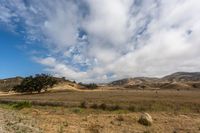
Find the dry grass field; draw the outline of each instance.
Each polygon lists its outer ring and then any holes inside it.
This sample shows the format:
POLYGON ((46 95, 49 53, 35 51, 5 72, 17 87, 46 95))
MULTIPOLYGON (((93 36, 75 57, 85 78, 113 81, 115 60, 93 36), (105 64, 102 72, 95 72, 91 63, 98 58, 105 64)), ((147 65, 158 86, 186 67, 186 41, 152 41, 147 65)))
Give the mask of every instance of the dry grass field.
POLYGON ((31 108, 26 108, 19 110, 13 109, 7 105, 1 105, 0 110, 0 118, 1 116, 0 125, 0 132, 3 133, 57 133, 200 133, 200 113, 195 113, 155 112, 147 112, 152 116, 153 120, 152 126, 144 126, 138 123, 138 120, 141 114, 140 112, 131 112, 123 110, 111 111, 105 111, 93 109, 73 108, 56 107, 42 106, 34 106, 31 108))
POLYGON ((4 95, 0 96, 1 105, 0 108, 0 117, 2 118, 0 121, 0 132, 4 133, 25 133, 29 132, 38 133, 108 133, 200 133, 200 91, 196 91, 158 90, 160 91, 152 90, 115 90, 101 91, 101 89, 96 91, 66 91, 50 92, 38 94, 10 95, 4 95), (144 126, 138 123, 138 120, 142 112, 147 112, 153 117, 153 126, 144 126), (29 101, 34 105, 30 108, 25 108, 19 109, 13 108, 13 103, 18 101, 29 101))
POLYGON ((35 104, 44 105, 55 105, 70 106, 74 107, 79 106, 82 102, 86 102, 90 107, 93 104, 104 104, 108 105, 115 106, 115 105, 123 108, 135 107, 136 109, 143 110, 163 111, 168 110, 176 111, 179 110, 185 110, 183 111, 191 110, 195 112, 200 112, 200 91, 185 91, 167 90, 157 91, 147 90, 141 91, 143 90, 138 90, 130 91, 124 90, 116 91, 118 90, 112 91, 72 91, 56 92, 52 92, 37 94, 14 95, 6 96, 0 96, 0 100, 1 102, 8 101, 15 101, 19 100, 32 101, 34 105, 35 104))

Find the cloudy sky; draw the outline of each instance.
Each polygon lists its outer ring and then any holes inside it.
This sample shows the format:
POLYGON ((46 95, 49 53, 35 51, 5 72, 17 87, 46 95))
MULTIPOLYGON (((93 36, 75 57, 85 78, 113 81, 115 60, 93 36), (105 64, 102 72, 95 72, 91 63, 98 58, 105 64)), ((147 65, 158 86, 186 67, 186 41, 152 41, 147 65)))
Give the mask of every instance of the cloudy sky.
POLYGON ((84 82, 106 82, 127 77, 146 76, 161 76, 179 71, 200 71, 200 0, 0 0, 0 78, 19 75, 24 76, 35 73, 45 72, 58 76, 63 76, 69 79, 84 82))

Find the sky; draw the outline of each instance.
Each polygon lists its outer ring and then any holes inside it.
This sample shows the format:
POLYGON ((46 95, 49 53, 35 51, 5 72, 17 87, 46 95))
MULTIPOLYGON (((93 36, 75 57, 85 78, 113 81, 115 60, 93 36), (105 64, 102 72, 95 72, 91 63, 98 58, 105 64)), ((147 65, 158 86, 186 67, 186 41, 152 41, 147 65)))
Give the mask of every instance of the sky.
POLYGON ((108 82, 117 79, 142 76, 154 77, 159 77, 179 71, 195 72, 200 70, 200 1, 198 0, 50 0, 0 0, 0 78, 15 76, 25 76, 37 73, 49 73, 53 75, 81 82, 108 82))

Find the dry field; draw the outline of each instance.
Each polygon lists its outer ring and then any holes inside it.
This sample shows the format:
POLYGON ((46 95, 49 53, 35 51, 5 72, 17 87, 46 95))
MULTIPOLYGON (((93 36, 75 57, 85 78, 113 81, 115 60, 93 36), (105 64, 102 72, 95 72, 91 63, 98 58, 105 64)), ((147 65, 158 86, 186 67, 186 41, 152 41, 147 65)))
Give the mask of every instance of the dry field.
POLYGON ((200 91, 187 91, 165 90, 159 91, 145 90, 144 91, 140 90, 129 91, 125 90, 116 91, 118 90, 112 91, 73 91, 55 92, 43 93, 39 94, 21 95, 0 96, 0 101, 2 102, 7 101, 11 101, 24 100, 33 101, 33 104, 40 105, 55 105, 70 106, 74 107, 79 106, 81 102, 86 102, 89 106, 93 104, 105 104, 113 106, 115 105, 124 108, 128 108, 134 106, 136 109, 139 108, 139 111, 147 110, 156 111, 166 111, 170 110, 174 111, 185 110, 191 110, 195 112, 200 112, 200 91))
POLYGON ((12 109, 1 104, 0 113, 1 118, 0 123, 0 132, 3 133, 57 133, 200 133, 200 114, 196 113, 182 113, 160 112, 148 112, 153 118, 153 126, 144 126, 138 123, 139 118, 141 113, 137 112, 130 112, 122 110, 114 111, 107 111, 88 109, 75 108, 53 107, 47 107, 35 106, 31 108, 25 108, 20 110, 12 109))
POLYGON ((28 95, 4 95, 0 96, 1 103, 15 102, 20 100, 31 101, 34 106, 30 108, 24 108, 20 110, 12 108, 12 105, 6 104, 0 104, 0 133, 25 133, 29 132, 40 133, 110 133, 200 133, 200 91, 187 91, 165 90, 160 91, 146 90, 136 90, 132 91, 122 90, 111 90, 109 91, 74 91, 52 92, 28 95), (153 118, 153 125, 148 127, 138 123, 138 119, 142 112, 148 112, 153 118))

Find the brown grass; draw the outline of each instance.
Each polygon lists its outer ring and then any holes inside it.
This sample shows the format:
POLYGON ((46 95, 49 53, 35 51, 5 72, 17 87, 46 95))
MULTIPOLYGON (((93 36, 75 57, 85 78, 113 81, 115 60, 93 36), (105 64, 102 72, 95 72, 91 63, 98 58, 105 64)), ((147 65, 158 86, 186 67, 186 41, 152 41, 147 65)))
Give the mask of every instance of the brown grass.
POLYGON ((175 132, 184 133, 188 132, 193 133, 200 133, 200 91, 175 91, 171 90, 157 91, 129 91, 124 90, 120 91, 84 91, 80 92, 76 91, 43 93, 39 94, 25 95, 0 96, 0 102, 6 104, 0 104, 0 115, 1 119, 0 124, 0 129, 2 125, 4 129, 13 132, 17 130, 20 131, 30 132, 59 133, 75 133, 79 132, 90 133, 99 133, 103 132, 108 133, 134 132, 143 133, 163 133, 167 132, 171 133, 175 132), (142 126, 137 122, 142 112, 147 112, 153 117, 153 125, 149 127, 142 126), (11 108, 13 103, 17 103, 20 101, 30 101, 31 104, 36 105, 43 105, 41 106, 33 106, 30 108, 23 108, 20 110, 16 110, 15 108, 11 108), (11 107, 7 105, 11 103, 11 107))
POLYGON ((142 91, 130 91, 122 90, 120 91, 90 91, 80 92, 76 91, 66 92, 56 92, 37 94, 28 95, 23 95, 1 96, 0 99, 0 103, 6 103, 19 101, 23 100, 32 102, 33 105, 41 105, 43 106, 47 105, 52 106, 57 106, 76 107, 81 106, 85 108, 89 107, 94 108, 100 109, 107 110, 127 109, 131 111, 177 111, 190 112, 190 111, 198 113, 200 112, 200 91, 177 91, 175 90, 151 91, 146 90, 142 91))
POLYGON ((0 117, 3 112, 3 119, 1 119, 2 124, 10 131, 16 130, 21 131, 25 130, 25 132, 30 132, 30 130, 34 130, 34 132, 39 129, 40 132, 49 133, 78 133, 76 132, 85 133, 120 133, 124 132, 128 133, 130 132, 145 133, 145 132, 150 133, 163 133, 167 132, 171 133, 175 132, 184 133, 190 132, 191 133, 200 133, 200 114, 192 113, 181 113, 159 112, 149 112, 153 119, 153 124, 149 127, 144 126, 138 123, 138 120, 141 114, 137 112, 114 112, 98 110, 88 109, 75 108, 53 107, 48 107, 34 106, 31 108, 25 108, 21 110, 14 111, 9 109, 3 109, 0 106, 0 117))

